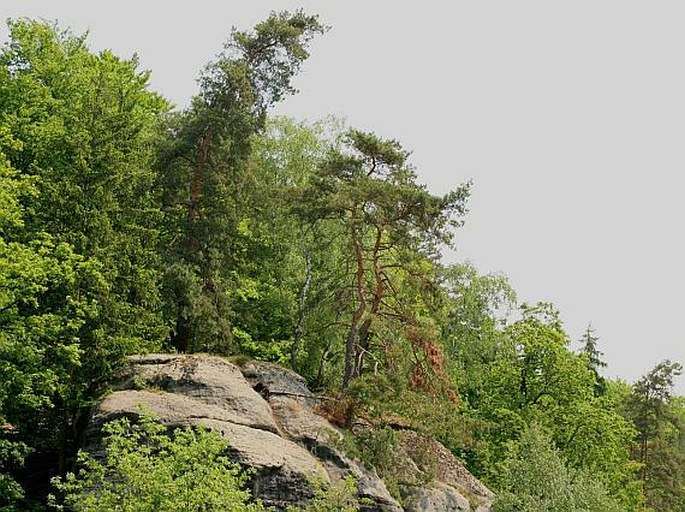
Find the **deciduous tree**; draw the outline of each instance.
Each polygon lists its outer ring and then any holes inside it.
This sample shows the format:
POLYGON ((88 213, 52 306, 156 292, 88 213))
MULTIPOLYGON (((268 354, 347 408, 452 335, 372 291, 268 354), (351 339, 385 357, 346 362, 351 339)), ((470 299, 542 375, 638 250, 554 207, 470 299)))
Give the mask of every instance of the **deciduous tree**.
POLYGON ((107 50, 95 55, 88 49, 86 38, 41 21, 19 20, 9 22, 9 39, 0 52, 0 142, 4 225, 0 245, 0 322, 2 386, 10 398, 2 403, 4 417, 33 448, 59 450, 62 469, 76 449, 89 407, 126 354, 158 348, 165 333, 159 293, 159 261, 156 242, 159 211, 151 191, 153 151, 158 117, 168 108, 165 100, 147 89, 148 73, 139 71, 137 58, 120 59, 107 50))

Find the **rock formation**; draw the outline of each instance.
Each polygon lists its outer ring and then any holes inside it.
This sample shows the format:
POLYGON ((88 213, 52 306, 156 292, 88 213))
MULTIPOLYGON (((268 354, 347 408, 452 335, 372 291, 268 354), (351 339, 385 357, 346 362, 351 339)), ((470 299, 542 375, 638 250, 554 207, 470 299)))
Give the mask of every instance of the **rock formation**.
POLYGON ((356 479, 359 496, 367 499, 366 512, 435 511, 488 512, 492 499, 492 493, 469 473, 457 459, 439 443, 409 430, 400 431, 398 448, 400 455, 398 471, 403 506, 393 497, 377 474, 349 457, 340 449, 343 432, 316 413, 320 399, 311 393, 300 376, 291 371, 270 363, 252 362, 241 368, 220 357, 204 355, 163 355, 132 356, 128 370, 112 391, 94 407, 88 433, 90 450, 95 449, 100 428, 106 422, 122 416, 137 417, 145 410, 170 428, 203 425, 219 433, 230 441, 230 456, 242 465, 255 470, 250 485, 254 496, 280 511, 290 505, 303 506, 312 495, 312 481, 331 482, 353 475, 356 479), (431 454, 431 469, 426 468, 423 460, 427 452, 431 454))

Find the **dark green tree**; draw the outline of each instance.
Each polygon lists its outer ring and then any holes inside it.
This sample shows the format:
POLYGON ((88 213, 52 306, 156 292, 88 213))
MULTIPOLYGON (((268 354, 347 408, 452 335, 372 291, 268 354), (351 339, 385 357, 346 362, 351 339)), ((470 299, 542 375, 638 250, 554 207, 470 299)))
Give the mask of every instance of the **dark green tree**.
POLYGON ((290 81, 308 56, 307 47, 314 35, 324 30, 317 17, 298 12, 275 14, 255 27, 253 32, 234 32, 223 53, 205 69, 200 79, 201 91, 187 111, 169 120, 167 132, 168 140, 159 155, 160 183, 164 204, 166 264, 165 294, 169 297, 169 314, 175 319, 170 341, 180 352, 201 350, 225 353, 231 351, 233 305, 230 300, 241 285, 245 262, 244 251, 249 232, 250 209, 255 207, 254 176, 250 167, 253 139, 264 127, 268 107, 294 91, 290 81))
POLYGON ((581 345, 580 353, 586 358, 588 366, 595 376, 595 382, 594 387, 596 396, 601 396, 605 394, 606 390, 606 381, 600 373, 602 369, 607 367, 606 362, 602 359, 603 353, 599 350, 598 345, 599 337, 595 335, 595 331, 591 324, 588 325, 580 340, 581 345))
POLYGON ((668 446, 669 431, 679 431, 680 424, 674 416, 670 406, 675 378, 682 373, 682 364, 664 359, 634 384, 632 393, 628 402, 628 415, 634 422, 639 434, 635 458, 642 465, 641 476, 646 505, 658 510, 679 510, 679 500, 682 500, 684 483, 680 478, 675 485, 669 482, 669 465, 679 467, 678 457, 682 460, 682 448, 678 446, 679 454, 668 446))

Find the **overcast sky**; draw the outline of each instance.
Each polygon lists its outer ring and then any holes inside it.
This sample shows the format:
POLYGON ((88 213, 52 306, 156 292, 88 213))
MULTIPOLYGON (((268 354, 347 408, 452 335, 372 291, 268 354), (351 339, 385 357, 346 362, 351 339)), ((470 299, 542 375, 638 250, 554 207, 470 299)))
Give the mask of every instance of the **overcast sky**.
MULTIPOLYGON (((219 51, 232 26, 248 29, 273 10, 303 8, 316 13, 333 29, 313 44, 312 55, 296 83, 301 92, 276 109, 278 113, 315 120, 329 114, 344 115, 351 125, 400 140, 412 153, 420 177, 434 192, 444 192, 471 178, 475 182, 466 225, 459 234, 459 251, 449 258, 473 261, 482 272, 500 271, 507 274, 522 301, 551 300, 561 310, 568 332, 576 340, 591 320, 610 365, 606 374, 634 380, 665 357, 685 362, 682 324, 685 283, 684 204, 685 164, 685 2, 582 1, 564 2, 535 1, 403 2, 386 0, 297 2, 282 0, 163 2, 121 0, 114 2, 51 0, 4 0, 0 6, 1 18, 25 16, 56 20, 78 32, 89 30, 92 49, 112 48, 120 57, 138 53, 143 67, 152 70, 152 87, 182 107, 196 91, 195 79, 201 67, 219 51)), ((682 378, 678 391, 685 393, 682 378)))

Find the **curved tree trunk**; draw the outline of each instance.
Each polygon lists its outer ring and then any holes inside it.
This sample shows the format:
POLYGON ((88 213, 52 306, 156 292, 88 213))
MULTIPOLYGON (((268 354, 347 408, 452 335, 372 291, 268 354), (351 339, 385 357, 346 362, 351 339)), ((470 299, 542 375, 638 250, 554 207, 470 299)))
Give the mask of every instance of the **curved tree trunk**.
POLYGON ((355 362, 355 369, 354 376, 358 377, 362 374, 365 356, 370 353, 370 344, 372 336, 371 326, 373 317, 379 313, 385 290, 380 259, 380 248, 382 236, 382 228, 377 226, 373 252, 373 268, 375 284, 372 303, 370 309, 369 314, 362 324, 359 330, 359 339, 355 362))
POLYGON ((359 303, 358 307, 352 316, 345 347, 345 371, 343 381, 343 388, 347 387, 352 379, 358 376, 359 366, 355 356, 357 349, 357 339, 359 324, 366 311, 366 302, 364 282, 364 265, 363 254, 358 234, 355 227, 356 217, 356 213, 353 209, 351 217, 351 239, 355 254, 356 264, 356 277, 357 291, 359 298, 359 303))

